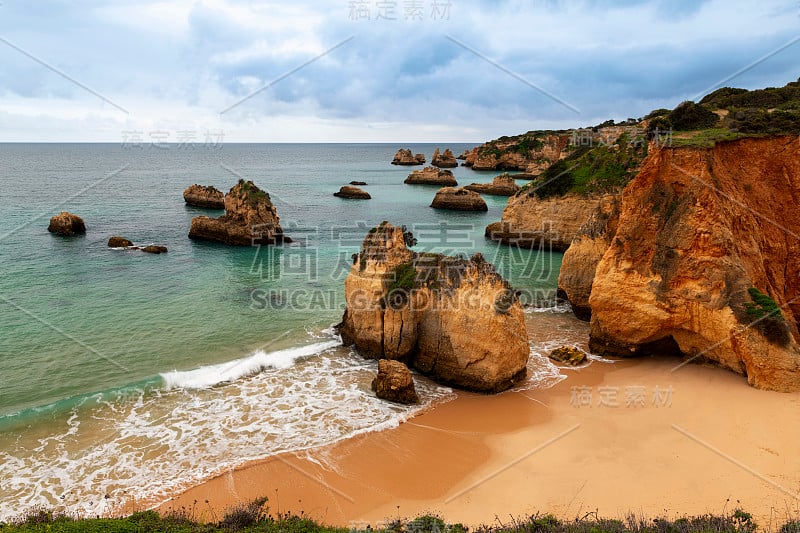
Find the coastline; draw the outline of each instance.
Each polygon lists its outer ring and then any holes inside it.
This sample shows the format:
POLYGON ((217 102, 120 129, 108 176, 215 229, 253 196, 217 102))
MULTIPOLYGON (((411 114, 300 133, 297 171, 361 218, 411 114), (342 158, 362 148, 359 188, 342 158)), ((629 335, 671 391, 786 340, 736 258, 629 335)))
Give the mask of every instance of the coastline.
POLYGON ((756 521, 765 527, 800 511, 800 457, 787 453, 800 438, 796 416, 800 409, 800 395, 753 390, 741 376, 716 368, 689 365, 671 373, 678 361, 671 358, 648 358, 607 363, 595 361, 583 368, 563 370, 569 377, 549 389, 516 391, 490 396, 459 392, 456 398, 418 415, 394 429, 364 434, 300 454, 286 454, 250 463, 183 492, 157 507, 162 512, 185 507, 202 520, 217 520, 228 506, 265 495, 272 513, 302 512, 324 523, 345 526, 376 526, 384 520, 435 512, 452 521, 474 526, 538 512, 549 512, 566 519, 596 511, 606 517, 623 517, 630 512, 651 516, 714 513, 741 508, 753 514, 756 521), (588 390, 592 405, 579 405, 588 390), (644 389, 643 405, 639 404, 640 387, 644 389), (625 406, 628 394, 636 405, 625 406), (615 390, 617 406, 611 405, 615 390))

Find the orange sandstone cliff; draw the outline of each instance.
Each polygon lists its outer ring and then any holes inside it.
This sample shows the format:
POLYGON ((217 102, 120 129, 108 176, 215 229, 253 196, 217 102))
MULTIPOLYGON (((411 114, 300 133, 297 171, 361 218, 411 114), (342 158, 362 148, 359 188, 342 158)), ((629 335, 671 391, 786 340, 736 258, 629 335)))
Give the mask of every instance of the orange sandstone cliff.
POLYGON ((562 289, 585 316, 591 315, 590 347, 594 353, 623 356, 666 350, 682 354, 687 360, 712 362, 746 376, 749 383, 758 388, 780 391, 800 391, 800 355, 797 326, 800 310, 800 139, 788 137, 754 138, 718 143, 712 148, 652 148, 638 176, 624 190, 618 208, 612 203, 597 208, 564 256, 559 282, 562 289), (769 309, 776 304, 781 309, 777 315, 769 309))

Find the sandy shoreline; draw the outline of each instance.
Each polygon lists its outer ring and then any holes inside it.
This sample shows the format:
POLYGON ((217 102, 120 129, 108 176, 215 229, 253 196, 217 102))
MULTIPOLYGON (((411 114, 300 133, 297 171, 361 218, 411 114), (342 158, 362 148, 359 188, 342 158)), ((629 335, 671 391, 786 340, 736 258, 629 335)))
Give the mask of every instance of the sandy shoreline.
POLYGON ((391 430, 367 434, 298 455, 288 454, 253 463, 201 484, 163 504, 160 510, 195 506, 197 517, 214 520, 227 505, 265 495, 273 512, 301 511, 326 523, 341 525, 373 525, 398 516, 412 517, 425 512, 438 512, 450 521, 474 525, 540 511, 571 518, 596 510, 607 517, 620 517, 631 511, 651 516, 715 513, 741 506, 753 514, 764 527, 800 510, 800 395, 754 390, 742 377, 720 369, 690 365, 672 373, 676 360, 650 358, 612 363, 597 362, 578 370, 565 370, 569 377, 552 388, 485 396, 466 393, 391 430))

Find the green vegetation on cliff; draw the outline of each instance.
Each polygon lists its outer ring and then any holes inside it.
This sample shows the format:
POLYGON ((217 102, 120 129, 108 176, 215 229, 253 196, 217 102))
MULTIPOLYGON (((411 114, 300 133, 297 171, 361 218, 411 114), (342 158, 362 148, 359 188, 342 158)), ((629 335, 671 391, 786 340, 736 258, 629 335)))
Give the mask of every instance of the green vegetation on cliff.
MULTIPOLYGON (((385 521, 374 528, 364 525, 348 528, 325 526, 303 514, 280 514, 273 516, 265 505, 266 499, 259 499, 234 507, 217 522, 202 523, 194 518, 194 512, 184 509, 178 512, 163 516, 153 511, 138 512, 123 518, 75 519, 43 509, 34 510, 9 524, 0 524, 0 533, 157 533, 214 533, 221 532, 286 533, 467 533, 470 529, 459 523, 448 523, 437 515, 427 514, 411 519, 396 518, 385 521)), ((730 513, 674 518, 661 517, 652 519, 630 514, 623 520, 602 518, 593 513, 570 520, 563 520, 549 514, 537 514, 502 522, 498 516, 494 525, 484 525, 474 529, 475 533, 753 533, 760 530, 749 513, 737 509, 730 513)), ((779 533, 800 533, 800 521, 794 520, 769 530, 779 533)))

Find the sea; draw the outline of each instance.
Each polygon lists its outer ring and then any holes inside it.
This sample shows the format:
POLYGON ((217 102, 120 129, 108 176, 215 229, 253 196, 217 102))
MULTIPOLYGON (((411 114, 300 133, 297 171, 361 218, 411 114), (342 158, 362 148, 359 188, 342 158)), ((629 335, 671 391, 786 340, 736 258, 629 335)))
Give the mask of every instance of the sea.
MULTIPOLYGON (((554 300, 562 253, 503 246, 484 238, 484 226, 499 219, 508 198, 485 196, 489 212, 447 212, 428 207, 438 187, 402 184, 412 167, 391 166, 397 144, 13 144, 0 144, 0 522, 39 505, 87 517, 110 514, 124 507, 153 505, 193 485, 248 462, 281 453, 311 450, 362 433, 388 429, 455 396, 457 392, 416 375, 421 405, 408 407, 379 401, 369 389, 377 364, 342 346, 334 328, 344 312, 344 280, 367 230, 385 220, 409 228, 418 240, 415 250, 470 255, 480 251, 520 291, 530 325, 542 324, 546 334, 532 337, 528 379, 520 388, 547 388, 564 377, 545 355, 556 344, 576 341, 570 310, 554 300), (236 247, 187 239, 192 217, 224 213, 185 205, 181 192, 194 182, 228 191, 239 179, 251 180, 269 193, 292 245, 236 247), (47 232, 49 218, 65 210, 83 217, 87 235, 67 239, 47 232), (109 236, 122 235, 139 245, 162 244, 170 250, 160 255, 107 247, 109 236), (352 180, 364 181, 372 200, 342 200, 332 194, 352 180)), ((452 170, 460 184, 489 182, 498 173, 459 167, 452 170)), ((430 157, 437 145, 410 144, 402 146, 430 157)), ((448 144, 457 155, 473 145, 448 144)))

